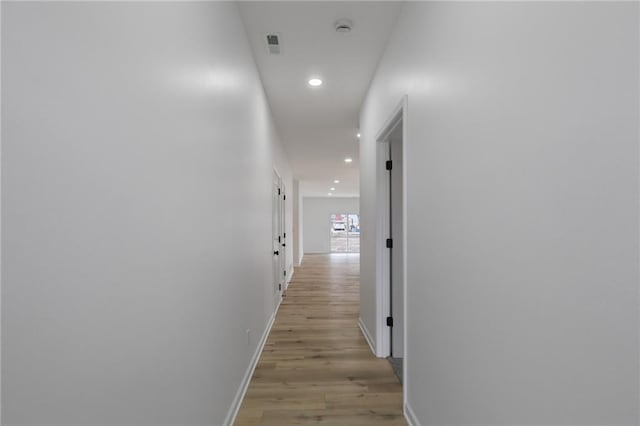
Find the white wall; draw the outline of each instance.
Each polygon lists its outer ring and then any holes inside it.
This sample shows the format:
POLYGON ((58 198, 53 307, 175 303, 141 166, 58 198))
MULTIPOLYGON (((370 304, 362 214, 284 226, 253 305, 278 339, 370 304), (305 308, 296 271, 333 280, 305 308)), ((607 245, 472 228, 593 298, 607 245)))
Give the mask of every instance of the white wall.
POLYGON ((359 198, 355 197, 344 198, 340 197, 331 198, 327 197, 303 197, 303 218, 304 240, 303 242, 305 254, 318 253, 330 253, 330 229, 331 223, 330 218, 331 214, 338 213, 359 214, 359 198))
POLYGON ((408 402, 421 425, 592 425, 638 425, 638 279, 638 118, 639 114, 638 3, 508 3, 418 2, 405 5, 364 104, 361 116, 362 321, 376 335, 375 268, 375 136, 404 94, 408 94, 407 202, 408 402))
POLYGON ((236 4, 228 3, 2 3, 2 424, 81 424, 104 425, 145 424, 189 425, 222 424, 274 308, 271 279, 271 175, 274 164, 289 181, 291 174, 281 151, 236 4), (250 344, 244 330, 251 329, 250 344))

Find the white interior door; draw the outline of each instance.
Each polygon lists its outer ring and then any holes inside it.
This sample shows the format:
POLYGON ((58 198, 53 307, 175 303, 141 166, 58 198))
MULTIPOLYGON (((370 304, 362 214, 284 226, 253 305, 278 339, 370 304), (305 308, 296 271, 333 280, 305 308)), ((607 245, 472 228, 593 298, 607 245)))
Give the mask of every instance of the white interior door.
POLYGON ((272 264, 273 276, 274 293, 281 294, 282 288, 282 282, 281 278, 282 274, 281 263, 281 243, 281 197, 280 178, 274 170, 272 181, 272 240, 273 260, 272 264))

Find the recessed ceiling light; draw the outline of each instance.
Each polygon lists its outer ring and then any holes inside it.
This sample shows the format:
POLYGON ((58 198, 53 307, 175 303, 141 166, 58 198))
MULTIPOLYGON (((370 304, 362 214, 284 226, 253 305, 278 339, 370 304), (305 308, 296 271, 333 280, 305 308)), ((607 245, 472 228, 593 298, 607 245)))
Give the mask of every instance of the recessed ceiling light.
POLYGON ((323 81, 321 79, 317 78, 313 78, 308 81, 308 84, 313 87, 317 87, 322 85, 323 83, 323 81))
POLYGON ((326 195, 331 196, 332 196, 332 193, 330 192, 326 195))
POLYGON ((335 191, 335 187, 331 187, 330 189, 331 191, 335 191))
POLYGON ((352 158, 346 158, 343 160, 347 163, 351 163, 353 161, 352 158))
POLYGON ((338 180, 334 180, 333 183, 336 184, 340 183, 340 181, 338 180))
POLYGON ((360 133, 356 133, 358 134, 356 135, 358 139, 362 136, 361 135, 360 133))

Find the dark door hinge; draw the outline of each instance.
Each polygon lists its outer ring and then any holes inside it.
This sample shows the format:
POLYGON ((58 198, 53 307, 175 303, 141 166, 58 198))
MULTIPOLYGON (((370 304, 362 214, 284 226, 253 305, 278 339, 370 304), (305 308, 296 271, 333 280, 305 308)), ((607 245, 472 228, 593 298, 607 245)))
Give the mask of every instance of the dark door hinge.
POLYGON ((287 274, 286 269, 284 272, 283 270, 283 275, 286 276, 287 274))
POLYGON ((286 231, 283 235, 284 238, 286 238, 286 231))
POLYGON ((281 242, 281 238, 282 237, 278 236, 278 242, 281 242))
POLYGON ((281 195, 281 190, 282 189, 278 188, 278 195, 281 195))
POLYGON ((390 327, 393 327, 393 317, 389 316, 386 319, 386 325, 390 327))
POLYGON ((387 238, 389 239, 386 239, 386 247, 389 248, 393 248, 393 240, 391 238, 387 238))
POLYGON ((281 284, 279 284, 278 287, 279 290, 281 290, 281 284))
POLYGON ((286 200, 286 195, 287 194, 283 195, 283 200, 286 200))
POLYGON ((390 160, 386 161, 386 170, 392 170, 392 162, 393 161, 390 160))

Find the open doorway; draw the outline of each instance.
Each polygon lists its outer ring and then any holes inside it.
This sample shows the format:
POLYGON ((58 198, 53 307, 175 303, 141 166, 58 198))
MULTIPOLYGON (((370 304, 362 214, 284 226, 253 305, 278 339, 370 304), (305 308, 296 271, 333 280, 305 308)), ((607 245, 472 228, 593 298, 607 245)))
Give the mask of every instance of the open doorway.
POLYGON ((330 253, 360 253, 360 223, 358 214, 334 213, 330 215, 330 253))
POLYGON ((401 120, 388 137, 388 159, 384 166, 388 172, 388 189, 389 239, 392 243, 388 244, 389 252, 390 316, 392 320, 389 328, 390 336, 389 360, 398 378, 402 381, 403 360, 404 356, 404 291, 403 287, 404 279, 404 255, 403 244, 404 240, 403 229, 403 189, 402 166, 402 123, 401 120))
POLYGON ((384 126, 378 135, 378 189, 380 196, 378 207, 380 221, 378 229, 379 240, 378 245, 382 267, 379 268, 378 293, 380 320, 382 328, 381 353, 388 359, 400 381, 406 386, 406 345, 405 341, 406 295, 405 273, 406 269, 405 248, 406 233, 405 206, 405 172, 404 167, 406 115, 406 96, 384 126))

